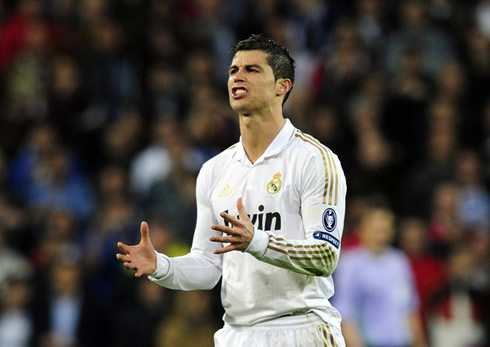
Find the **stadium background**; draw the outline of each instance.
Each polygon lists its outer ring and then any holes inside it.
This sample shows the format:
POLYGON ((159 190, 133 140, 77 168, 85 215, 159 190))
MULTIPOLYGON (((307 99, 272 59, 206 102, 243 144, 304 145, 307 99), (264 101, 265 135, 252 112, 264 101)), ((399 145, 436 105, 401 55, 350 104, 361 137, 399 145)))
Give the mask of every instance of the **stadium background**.
POLYGON ((442 329, 468 340, 466 327, 489 331, 490 258, 489 253, 490 122, 490 0, 433 0, 427 1, 215 0, 39 0, 1 1, 0 6, 0 346, 25 346, 31 340, 35 346, 208 346, 222 316, 218 291, 182 293, 167 290, 142 279, 136 280, 115 261, 116 241, 137 242, 140 220, 147 219, 156 248, 171 255, 184 254, 190 245, 195 219, 194 185, 197 172, 204 161, 237 141, 239 135, 236 116, 228 106, 226 86, 231 44, 254 33, 264 33, 289 48, 297 64, 297 79, 284 113, 298 127, 316 137, 338 154, 347 176, 348 188, 344 249, 356 247, 358 222, 371 199, 384 200, 397 215, 397 236, 393 245, 403 250, 412 261, 424 319, 446 321, 442 329), (458 317, 448 306, 454 296, 468 298, 468 310, 458 317))

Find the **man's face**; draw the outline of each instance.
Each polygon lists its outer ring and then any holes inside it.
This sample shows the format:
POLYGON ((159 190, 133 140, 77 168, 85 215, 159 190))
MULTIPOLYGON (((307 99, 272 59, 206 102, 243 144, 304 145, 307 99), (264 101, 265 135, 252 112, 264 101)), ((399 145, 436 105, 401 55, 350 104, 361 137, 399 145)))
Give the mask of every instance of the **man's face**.
POLYGON ((267 56, 265 52, 258 50, 252 50, 248 51, 240 51, 236 53, 229 69, 228 91, 231 108, 240 114, 250 114, 264 109, 269 107, 275 102, 277 102, 276 83, 271 66, 267 62, 267 56))
POLYGON ((375 251, 382 251, 392 242, 394 235, 394 216, 391 211, 383 209, 372 209, 362 218, 361 225, 361 236, 365 245, 375 251))

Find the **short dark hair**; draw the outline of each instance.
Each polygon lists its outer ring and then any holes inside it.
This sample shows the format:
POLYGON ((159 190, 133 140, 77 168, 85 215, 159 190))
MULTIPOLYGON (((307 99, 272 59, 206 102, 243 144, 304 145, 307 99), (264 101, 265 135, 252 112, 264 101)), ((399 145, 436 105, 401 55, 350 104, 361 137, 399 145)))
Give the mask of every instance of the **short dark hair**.
MULTIPOLYGON (((294 84, 295 74, 295 61, 290 55, 288 50, 271 39, 261 34, 257 35, 253 34, 248 38, 238 42, 230 50, 233 55, 240 51, 247 50, 261 50, 267 54, 267 63, 271 66, 276 81, 280 78, 286 78, 291 80, 292 84, 294 84)), ((285 96, 283 103, 287 100, 292 89, 292 87, 285 96)))

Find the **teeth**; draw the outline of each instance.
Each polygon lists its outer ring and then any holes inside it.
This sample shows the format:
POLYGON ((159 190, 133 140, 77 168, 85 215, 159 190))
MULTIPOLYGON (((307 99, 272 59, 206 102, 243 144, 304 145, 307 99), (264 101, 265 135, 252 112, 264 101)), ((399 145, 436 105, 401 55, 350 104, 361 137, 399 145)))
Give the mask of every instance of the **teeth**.
POLYGON ((236 95, 240 95, 246 93, 246 90, 242 89, 237 89, 235 92, 236 95))

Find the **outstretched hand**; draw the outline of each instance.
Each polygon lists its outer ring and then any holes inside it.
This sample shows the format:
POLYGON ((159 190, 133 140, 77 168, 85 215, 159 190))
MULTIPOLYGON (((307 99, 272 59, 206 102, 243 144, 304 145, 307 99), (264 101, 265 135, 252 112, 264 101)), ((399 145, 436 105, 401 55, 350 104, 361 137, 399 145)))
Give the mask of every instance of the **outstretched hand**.
POLYGON ((254 235, 254 226, 246 212, 241 198, 239 198, 237 202, 237 208, 239 215, 239 219, 225 212, 221 212, 220 216, 230 223, 232 227, 218 224, 214 224, 210 227, 213 229, 227 234, 229 236, 213 236, 209 239, 214 242, 229 243, 227 246, 214 250, 214 254, 221 254, 236 250, 245 251, 249 245, 254 235))
POLYGON ((126 269, 135 270, 135 277, 139 277, 143 275, 148 275, 154 272, 156 268, 156 257, 155 250, 149 235, 149 228, 147 222, 142 222, 140 227, 141 237, 140 243, 138 245, 130 246, 120 242, 117 243, 118 248, 123 253, 117 253, 116 258, 123 264, 126 269))

